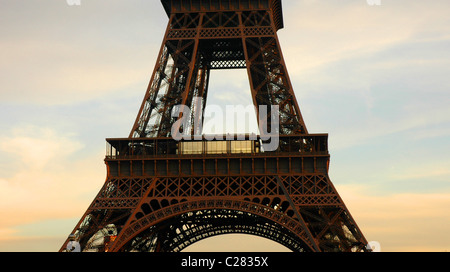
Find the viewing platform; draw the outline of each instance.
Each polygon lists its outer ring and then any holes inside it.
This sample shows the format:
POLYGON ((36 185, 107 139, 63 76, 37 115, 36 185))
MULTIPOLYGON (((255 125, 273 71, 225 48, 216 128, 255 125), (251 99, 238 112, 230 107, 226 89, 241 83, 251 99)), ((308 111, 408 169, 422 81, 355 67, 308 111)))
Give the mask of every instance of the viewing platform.
MULTIPOLYGON (((160 157, 170 157, 197 156, 201 157, 224 156, 262 156, 305 155, 316 156, 320 155, 325 156, 329 156, 328 147, 328 134, 315 134, 313 135, 279 136, 279 146, 277 150, 269 152, 265 151, 263 147, 264 142, 260 136, 252 135, 230 135, 202 136, 200 140, 188 140, 176 141, 171 138, 137 138, 107 139, 106 156, 106 160, 123 159, 140 159, 160 157)), ((268 141, 273 141, 276 139, 272 139, 268 141)))

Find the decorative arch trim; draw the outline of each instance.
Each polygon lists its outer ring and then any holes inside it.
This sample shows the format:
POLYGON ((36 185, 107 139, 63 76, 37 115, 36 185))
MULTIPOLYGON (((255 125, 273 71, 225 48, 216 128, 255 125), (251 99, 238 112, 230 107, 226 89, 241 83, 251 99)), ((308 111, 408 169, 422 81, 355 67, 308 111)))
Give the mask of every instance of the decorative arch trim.
POLYGON ((116 240, 111 246, 110 251, 120 251, 125 245, 142 232, 150 227, 158 224, 173 217, 187 213, 205 210, 212 210, 216 209, 240 211, 262 217, 270 221, 283 227, 300 239, 313 252, 313 246, 300 222, 289 216, 271 207, 246 201, 239 200, 219 199, 209 200, 199 200, 181 203, 163 208, 147 215, 138 220, 134 221, 124 229, 116 240))

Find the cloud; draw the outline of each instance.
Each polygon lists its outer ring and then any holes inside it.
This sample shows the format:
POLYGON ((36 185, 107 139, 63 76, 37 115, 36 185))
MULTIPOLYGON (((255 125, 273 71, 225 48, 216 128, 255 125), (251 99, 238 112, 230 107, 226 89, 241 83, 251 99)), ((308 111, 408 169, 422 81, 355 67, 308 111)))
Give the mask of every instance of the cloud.
POLYGON ((380 195, 373 192, 378 191, 370 186, 352 184, 337 186, 337 189, 364 235, 370 241, 380 241, 383 251, 390 251, 394 252, 403 251, 431 251, 442 252, 450 249, 450 234, 446 230, 450 222, 450 218, 447 214, 450 209, 450 193, 443 192, 426 194, 420 193, 403 193, 384 195, 380 195))
POLYGON ((44 170, 44 167, 48 165, 49 162, 58 158, 59 157, 66 157, 81 149, 84 146, 80 143, 72 140, 68 137, 59 135, 53 129, 37 127, 30 125, 26 126, 23 126, 13 129, 8 137, 2 137, 0 140, 0 150, 19 158, 23 165, 32 170, 44 170))
MULTIPOLYGON (((91 48, 65 42, 48 42, 44 40, 19 40, 6 43, 0 41, 0 57, 4 60, 0 66, 0 71, 4 78, 1 83, 2 91, 0 95, 0 99, 4 102, 36 103, 42 105, 62 105, 82 101, 92 100, 125 89, 135 91, 137 85, 141 84, 144 90, 149 77, 150 65, 140 62, 136 62, 141 56, 133 55, 132 51, 126 51, 129 55, 128 57, 120 56, 119 52, 124 52, 119 45, 102 48, 91 48)), ((144 54, 150 50, 139 50, 144 54)))
POLYGON ((4 228, 0 229, 0 241, 5 242, 3 241, 12 240, 16 238, 13 238, 17 232, 17 230, 9 228, 4 228))
MULTIPOLYGON (((343 185, 337 182, 338 191, 368 239, 380 241, 385 251, 449 251, 448 224, 449 196, 447 188, 448 160, 446 153, 449 118, 448 43, 449 39, 448 1, 384 1, 381 7, 369 7, 364 0, 332 1, 284 1, 285 28, 279 32, 283 52, 303 113, 311 132, 330 132, 330 149, 338 154, 332 165, 332 171, 339 165, 338 180, 351 180, 343 185), (341 160, 342 156, 353 156, 351 161, 341 160)), ((0 100, 17 114, 8 119, 3 116, 5 130, 0 133, 0 237, 2 244, 30 249, 30 245, 23 241, 31 237, 37 242, 47 238, 50 226, 65 228, 75 227, 65 219, 79 219, 104 183, 103 145, 98 151, 87 150, 91 143, 92 132, 99 129, 86 128, 85 121, 101 115, 86 115, 86 107, 72 107, 70 113, 84 118, 69 118, 73 123, 62 129, 54 122, 57 118, 43 118, 38 112, 26 114, 26 104, 47 105, 74 105, 78 102, 107 101, 106 97, 135 91, 143 94, 154 66, 167 18, 160 7, 149 10, 142 1, 129 2, 105 0, 85 3, 79 8, 68 7, 63 1, 40 3, 14 1, 1 11, 0 64, 0 100), (84 142, 69 130, 75 127, 86 130, 84 142), (30 114, 44 126, 16 124, 21 122, 30 123, 30 114)), ((236 78, 232 73, 226 76, 212 75, 211 83, 217 82, 217 89, 211 89, 209 103, 238 105, 251 100, 246 71, 236 78)), ((117 129, 119 117, 129 106, 121 102, 101 109, 109 115, 104 119, 108 126, 117 129)), ((49 112, 56 115, 61 112, 59 108, 49 112)))
MULTIPOLYGON (((436 108, 421 112, 405 110, 399 113, 384 117, 362 115, 351 120, 341 120, 341 129, 333 130, 333 136, 332 138, 333 144, 332 148, 336 150, 344 149, 373 142, 379 142, 382 137, 396 134, 401 135, 411 133, 408 139, 416 140, 417 142, 425 140, 428 138, 439 137, 450 135, 448 129, 444 128, 446 124, 450 123, 450 108, 445 107, 436 107, 436 108), (431 126, 440 126, 430 131, 431 126), (351 121, 351 123, 346 122, 351 121)), ((395 142, 390 142, 385 145, 395 145, 395 142)))
POLYGON ((450 42, 448 18, 443 7, 449 7, 449 2, 437 1, 429 4, 401 1, 384 3, 381 7, 372 7, 361 1, 322 2, 318 1, 298 1, 285 11, 286 28, 280 32, 285 57, 302 112, 310 131, 329 132, 332 149, 339 150, 370 143, 388 135, 411 133, 417 140, 448 135, 448 130, 444 129, 450 121, 448 88, 450 84, 447 74, 450 61, 450 56, 447 49, 450 42))
POLYGON ((0 44, 0 72, 2 80, 0 82, 0 101, 6 102, 48 105, 64 105, 81 101, 87 101, 120 91, 133 91, 144 92, 155 63, 167 18, 162 7, 159 11, 148 6, 138 8, 145 4, 140 1, 125 2, 121 1, 98 1, 86 3, 79 7, 70 7, 63 0, 41 3, 10 1, 0 12, 0 18, 2 18, 0 44), (147 34, 152 27, 156 28, 153 33, 158 33, 159 39, 153 39, 153 34, 147 34))
MULTIPOLYGON (((101 159, 103 154, 97 153, 93 156, 83 155, 83 144, 76 140, 75 136, 65 134, 50 128, 41 128, 30 125, 26 125, 9 131, 8 136, 0 136, 0 156, 9 158, 8 169, 0 172, 0 224, 0 239, 11 239, 11 235, 15 235, 16 226, 29 224, 48 219, 61 219, 81 216, 97 192, 101 187, 105 177, 104 166, 101 159)), ((27 234, 22 232, 22 236, 27 234)))
POLYGON ((426 3, 406 1, 390 1, 381 7, 371 7, 363 0, 327 2, 319 1, 297 1, 284 5, 289 7, 284 10, 285 29, 279 32, 286 54, 290 73, 301 75, 324 65, 347 58, 362 57, 373 54, 393 45, 421 39, 432 40, 448 38, 449 25, 446 13, 449 3, 445 1, 433 1, 433 3, 426 3))

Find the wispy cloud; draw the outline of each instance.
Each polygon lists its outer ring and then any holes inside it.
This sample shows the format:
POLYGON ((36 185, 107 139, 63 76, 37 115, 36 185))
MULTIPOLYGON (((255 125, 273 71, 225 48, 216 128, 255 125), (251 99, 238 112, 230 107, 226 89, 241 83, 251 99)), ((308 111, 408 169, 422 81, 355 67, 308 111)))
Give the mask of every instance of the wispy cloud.
POLYGON ((33 171, 41 171, 48 167, 49 163, 63 157, 63 158, 79 150, 84 146, 80 143, 72 140, 70 136, 62 135, 58 135, 57 132, 50 128, 44 128, 31 125, 25 125, 23 126, 17 127, 10 131, 9 136, 3 136, 0 140, 0 150, 9 154, 17 158, 22 163, 22 167, 25 167, 33 171))
POLYGON ((422 193, 410 194, 403 193, 380 196, 371 192, 371 187, 362 185, 353 185, 339 186, 337 188, 353 216, 369 241, 380 241, 383 251, 393 252, 404 251, 432 251, 441 252, 450 250, 450 235, 446 230, 450 222, 450 217, 446 215, 450 209, 450 193, 438 193, 424 194, 422 193))
POLYGON ((12 162, 0 174, 0 217, 3 218, 0 223, 0 240, 12 238, 17 231, 17 227, 25 224, 29 224, 48 219, 62 219, 80 216, 89 204, 96 191, 100 188, 104 179, 104 167, 101 162, 102 153, 93 158, 80 156, 76 160, 73 156, 82 151, 83 145, 72 136, 62 133, 51 128, 42 128, 30 125, 10 130, 7 136, 1 135, 0 156, 9 158, 12 162))
MULTIPOLYGON (((382 7, 371 7, 363 0, 329 1, 306 0, 302 1, 284 1, 285 28, 279 33, 285 59, 307 126, 312 133, 329 132, 332 157, 331 176, 350 211, 369 240, 379 240, 386 251, 449 251, 448 221, 449 199, 448 187, 450 114, 449 105, 450 23, 448 13, 450 4, 447 0, 423 1, 383 1, 382 7)), ((87 2, 75 9, 62 1, 37 2, 9 1, 7 7, 0 10, 0 75, 0 101, 9 111, 3 114, 0 141, 0 237, 3 248, 30 250, 42 248, 38 244, 54 239, 48 232, 55 226, 65 229, 82 215, 104 182, 103 146, 92 152, 93 143, 109 129, 120 132, 128 117, 134 118, 140 102, 110 97, 143 96, 155 63, 167 19, 161 8, 151 8, 152 2, 103 0, 87 2), (52 106, 45 114, 38 110, 30 111, 30 104, 36 109, 52 106)), ((217 105, 247 105, 252 103, 246 72, 213 74, 208 102, 217 105)))
MULTIPOLYGON (((49 43, 42 40, 19 40, 6 44, 0 40, 0 56, 3 60, 0 65, 0 71, 3 76, 0 98, 3 102, 15 102, 46 105, 56 105, 75 103, 81 101, 88 101, 125 89, 136 92, 135 87, 137 83, 145 85, 151 72, 149 70, 150 65, 139 62, 130 61, 130 59, 136 60, 143 56, 149 58, 148 50, 142 49, 142 53, 125 58, 117 56, 124 51, 120 46, 116 47, 98 48, 93 50, 81 46, 63 42, 49 43)), ((127 54, 137 54, 131 52, 127 54)))

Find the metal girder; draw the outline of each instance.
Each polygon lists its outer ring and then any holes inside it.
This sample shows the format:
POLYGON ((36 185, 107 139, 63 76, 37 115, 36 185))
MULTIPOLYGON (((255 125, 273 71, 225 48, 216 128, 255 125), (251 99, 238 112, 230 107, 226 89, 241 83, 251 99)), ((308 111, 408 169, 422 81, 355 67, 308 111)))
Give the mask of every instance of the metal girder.
MULTIPOLYGON (((204 77, 212 69, 234 69, 247 68, 254 105, 258 108, 263 105, 274 106, 280 106, 280 131, 281 135, 306 134, 307 130, 300 112, 285 65, 279 44, 272 12, 268 10, 242 10, 207 12, 188 12, 171 14, 160 55, 145 98, 130 136, 135 138, 158 137, 171 137, 171 129, 178 119, 171 116, 173 110, 176 105, 192 106, 193 98, 199 95, 198 85, 206 100, 209 77, 204 77)), ((193 116, 203 116, 205 106, 194 109, 193 116)), ((195 123, 192 116, 189 123, 195 123)))
MULTIPOLYGON (((157 252, 180 251, 198 241, 217 235, 231 233, 242 233, 260 236, 273 240, 294 251, 332 252, 337 251, 366 251, 367 242, 328 176, 329 165, 328 134, 313 135, 308 133, 289 78, 276 31, 283 27, 280 0, 197 0, 162 0, 169 21, 151 80, 129 138, 125 139, 108 139, 106 162, 108 176, 102 188, 72 233, 83 251, 134 251, 157 252), (205 136, 199 141, 175 141, 171 131, 181 116, 172 117, 174 106, 186 105, 192 109, 187 128, 192 135, 202 135, 202 131, 193 125, 204 114, 208 93, 210 73, 211 69, 247 69, 254 106, 278 106, 280 119, 279 148, 270 152, 262 150, 263 138, 249 137, 207 141, 205 136), (200 104, 194 98, 201 98, 200 104)), ((271 120, 258 117, 257 121, 270 124, 271 120)), ((60 249, 64 252, 68 239, 60 249)))

